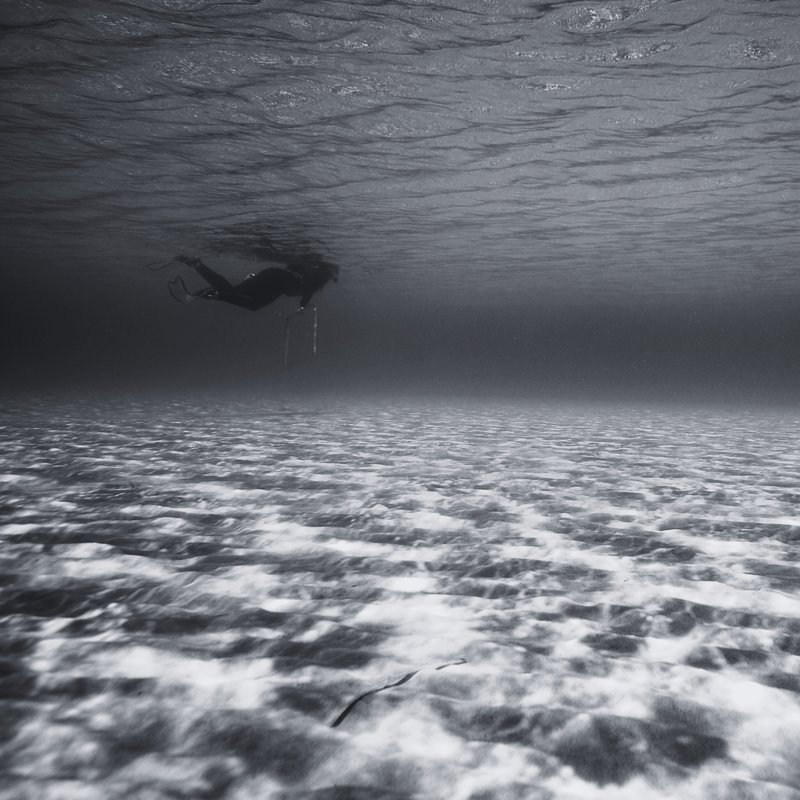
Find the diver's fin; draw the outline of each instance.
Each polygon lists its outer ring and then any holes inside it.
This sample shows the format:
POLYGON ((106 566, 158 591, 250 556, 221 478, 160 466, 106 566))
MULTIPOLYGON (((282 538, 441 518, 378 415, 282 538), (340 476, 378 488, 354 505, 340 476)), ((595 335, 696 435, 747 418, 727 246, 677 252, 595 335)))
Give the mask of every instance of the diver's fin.
POLYGON ((167 286, 171 297, 178 302, 185 303, 189 303, 196 299, 194 295, 189 292, 182 278, 179 276, 168 282, 167 286))

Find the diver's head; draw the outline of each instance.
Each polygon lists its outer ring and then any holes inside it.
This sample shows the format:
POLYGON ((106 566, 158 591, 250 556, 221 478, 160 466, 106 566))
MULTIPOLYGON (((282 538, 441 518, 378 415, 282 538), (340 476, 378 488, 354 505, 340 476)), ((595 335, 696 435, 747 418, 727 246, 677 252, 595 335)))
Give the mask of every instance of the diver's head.
POLYGON ((338 282, 339 268, 334 264, 324 262, 322 263, 315 263, 312 268, 316 274, 325 276, 326 280, 333 280, 334 282, 338 282))

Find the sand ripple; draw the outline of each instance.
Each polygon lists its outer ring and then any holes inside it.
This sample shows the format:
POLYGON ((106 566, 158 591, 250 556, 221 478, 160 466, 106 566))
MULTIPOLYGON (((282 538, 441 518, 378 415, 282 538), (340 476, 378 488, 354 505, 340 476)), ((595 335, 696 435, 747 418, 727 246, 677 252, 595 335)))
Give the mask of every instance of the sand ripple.
POLYGON ((142 404, 53 407, 36 403, 4 412, 0 467, 2 556, 0 579, 3 798, 465 798, 689 797, 800 798, 800 601, 797 421, 787 416, 540 408, 341 408, 313 410, 142 404), (339 726, 330 725, 354 698, 364 694, 339 726))

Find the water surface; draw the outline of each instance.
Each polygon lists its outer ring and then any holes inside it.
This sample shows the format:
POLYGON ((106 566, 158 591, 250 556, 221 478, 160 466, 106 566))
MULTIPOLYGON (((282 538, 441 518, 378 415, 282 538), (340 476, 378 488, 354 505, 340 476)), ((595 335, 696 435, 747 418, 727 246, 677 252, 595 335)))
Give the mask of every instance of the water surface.
POLYGON ((115 276, 129 284, 138 266, 182 249, 253 258, 313 248, 348 268, 355 296, 395 293, 406 299, 443 292, 458 302, 523 299, 653 302, 661 297, 695 298, 774 297, 796 291, 798 193, 799 14, 794 0, 546 2, 289 2, 273 0, 222 3, 193 0, 64 3, 42 0, 4 6, 2 64, 3 221, 12 255, 40 255, 39 269, 65 270, 64 258, 81 257, 69 270, 80 283, 115 276))

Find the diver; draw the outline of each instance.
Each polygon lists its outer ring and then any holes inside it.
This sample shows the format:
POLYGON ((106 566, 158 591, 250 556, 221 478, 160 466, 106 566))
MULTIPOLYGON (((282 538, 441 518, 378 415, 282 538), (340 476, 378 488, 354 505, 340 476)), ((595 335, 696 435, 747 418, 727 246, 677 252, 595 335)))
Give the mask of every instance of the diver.
POLYGON ((221 301, 255 311, 263 308, 282 296, 301 298, 297 312, 302 312, 315 294, 331 280, 338 282, 338 266, 319 258, 293 258, 288 261, 286 267, 269 267, 256 274, 250 274, 243 281, 234 285, 206 265, 198 258, 179 255, 174 258, 192 268, 209 283, 209 288, 190 293, 179 276, 168 283, 168 287, 173 298, 182 302, 191 302, 197 298, 221 301))

